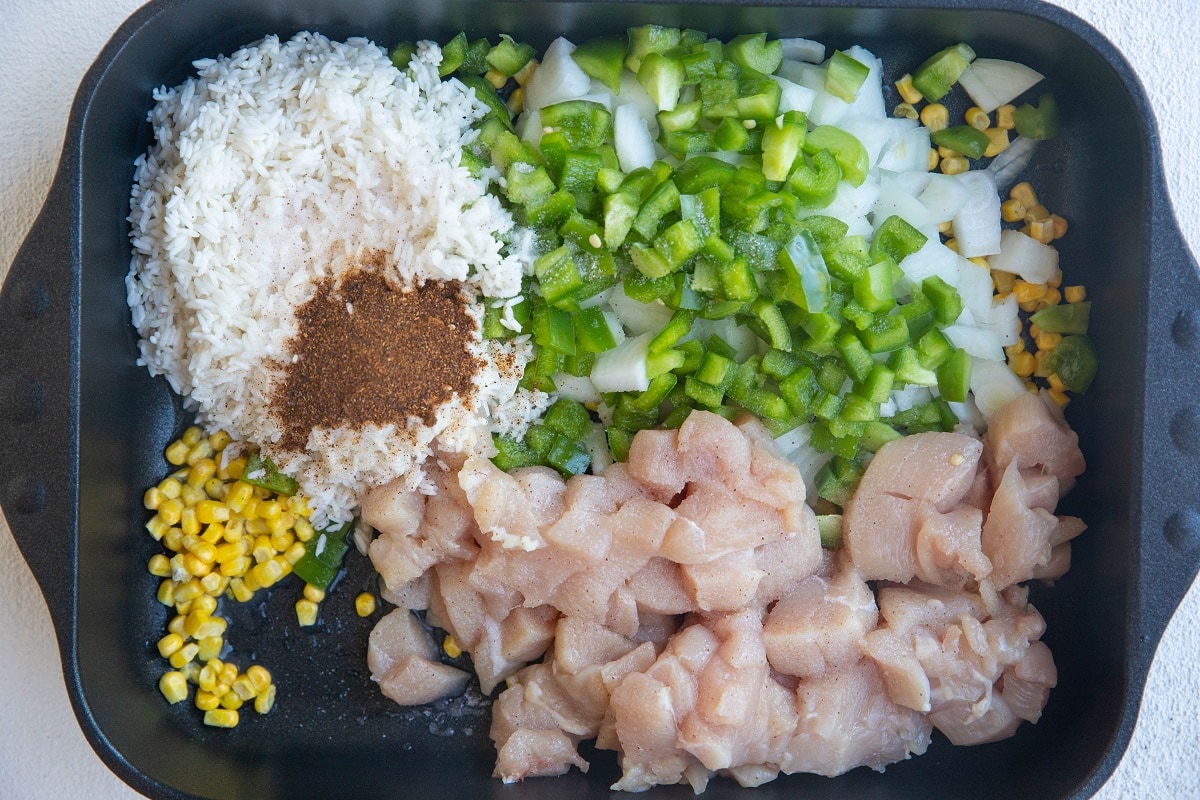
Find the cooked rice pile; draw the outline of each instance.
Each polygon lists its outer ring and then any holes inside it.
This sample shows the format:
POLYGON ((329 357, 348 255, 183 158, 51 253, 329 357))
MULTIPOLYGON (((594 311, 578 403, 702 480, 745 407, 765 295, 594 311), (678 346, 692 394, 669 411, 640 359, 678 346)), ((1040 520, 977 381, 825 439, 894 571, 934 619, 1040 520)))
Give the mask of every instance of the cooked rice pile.
MULTIPOLYGON (((267 401, 297 329, 294 311, 311 298, 320 279, 353 270, 366 252, 385 251, 400 286, 431 278, 463 281, 484 298, 509 298, 519 293, 524 258, 506 253, 500 240, 514 227, 510 216, 459 163, 461 150, 473 134, 468 128, 486 109, 457 81, 441 82, 436 67, 442 57, 436 45, 422 43, 408 71, 400 73, 381 49, 362 38, 338 43, 304 32, 283 44, 273 35, 223 58, 195 62, 199 74, 175 89, 158 89, 150 117, 156 142, 137 162, 130 217, 134 255, 127 287, 133 322, 141 335, 141 360, 154 375, 163 374, 203 423, 259 446, 298 479, 319 508, 317 520, 349 520, 361 489, 405 475, 415 487, 423 480, 419 466, 434 444, 467 449, 486 437, 486 409, 512 400, 517 376, 495 369, 496 343, 476 341, 471 346, 492 365, 476 378, 477 397, 447 404, 433 426, 404 432, 391 425, 313 431, 306 453, 285 453, 273 447, 283 432, 267 401)), ((517 343, 515 356, 523 364, 528 344, 517 343)))

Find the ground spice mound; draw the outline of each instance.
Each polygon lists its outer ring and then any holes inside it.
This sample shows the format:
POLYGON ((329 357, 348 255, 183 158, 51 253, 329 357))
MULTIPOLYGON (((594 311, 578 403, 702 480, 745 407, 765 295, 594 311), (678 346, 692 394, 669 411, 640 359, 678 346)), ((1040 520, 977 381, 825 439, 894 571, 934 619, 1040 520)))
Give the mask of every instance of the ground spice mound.
POLYGON ((402 288, 374 269, 362 268, 347 273, 338 280, 329 277, 318 284, 316 295, 297 311, 298 334, 288 343, 292 359, 284 365, 284 377, 272 399, 272 408, 285 433, 278 445, 287 450, 303 450, 312 429, 394 424, 403 431, 413 416, 432 426, 439 406, 458 395, 470 409, 474 377, 484 365, 471 346, 478 342, 478 323, 467 311, 468 299, 459 283, 433 280, 402 288))

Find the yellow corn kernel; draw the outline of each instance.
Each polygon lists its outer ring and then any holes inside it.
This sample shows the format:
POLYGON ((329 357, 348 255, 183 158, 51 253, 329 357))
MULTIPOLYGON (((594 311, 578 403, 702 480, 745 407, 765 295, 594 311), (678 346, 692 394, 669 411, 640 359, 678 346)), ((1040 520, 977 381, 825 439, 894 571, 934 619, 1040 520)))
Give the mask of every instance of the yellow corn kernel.
POLYGON ((273 494, 270 490, 257 486, 253 488, 255 497, 261 501, 267 501, 273 498, 273 494))
POLYGON ((1048 393, 1052 400, 1061 408, 1065 407, 1070 401, 1069 396, 1063 391, 1055 389, 1050 389, 1048 393))
POLYGON ((181 499, 185 506, 193 507, 200 502, 207 499, 207 495, 202 488, 194 487, 187 483, 184 483, 181 488, 181 499))
POLYGON ((161 503, 168 499, 158 487, 154 486, 146 490, 143 496, 143 505, 146 510, 157 510, 161 503))
POLYGON ((258 581, 254 573, 253 568, 249 568, 245 574, 241 578, 246 588, 252 592, 256 592, 263 588, 263 587, 258 581))
POLYGON ((443 649, 447 656, 451 658, 457 658, 462 655, 462 649, 451 635, 447 635, 443 641, 443 649))
POLYGON ((178 671, 182 673, 188 682, 195 683, 202 665, 197 661, 192 661, 180 668, 178 671))
POLYGON ((235 517, 224 525, 223 538, 228 542, 238 542, 243 538, 244 530, 244 520, 235 517))
POLYGON ((192 601, 192 610, 208 615, 215 613, 217 606, 217 599, 211 595, 205 594, 192 601))
POLYGON ((1047 378, 1051 371, 1045 366, 1045 358, 1049 355, 1051 351, 1043 350, 1039 350, 1035 355, 1035 365, 1034 374, 1036 377, 1047 378))
POLYGON ((279 516, 282 512, 282 504, 276 500, 271 500, 258 504, 258 516, 264 519, 271 519, 279 516))
POLYGON ((199 646, 193 642, 189 642, 171 655, 168 660, 172 667, 178 669, 193 660, 199 651, 199 646))
POLYGON ((184 583, 178 584, 175 590, 175 603, 188 603, 197 598, 205 594, 202 586, 197 578, 194 577, 184 583))
POLYGON ((1063 291, 1064 297, 1068 303, 1076 303, 1083 302, 1086 298, 1086 288, 1081 285, 1067 286, 1063 291))
POLYGON ((894 117, 915 120, 919 119, 919 114, 914 105, 908 102, 903 102, 896 105, 892 112, 894 117))
POLYGON ((179 552, 183 547, 182 543, 184 536, 182 529, 178 527, 173 527, 168 529, 161 539, 163 545, 173 552, 179 552))
POLYGON ((1041 330, 1036 323, 1030 323, 1029 330, 1029 336, 1035 339, 1040 334, 1041 330))
POLYGON ((1051 390, 1056 390, 1062 392, 1067 391, 1067 388, 1057 373, 1051 373, 1047 379, 1048 384, 1051 390))
POLYGON ((939 159, 936 148, 931 148, 929 152, 927 171, 932 171, 938 167, 939 159))
POLYGON ((1062 299, 1062 295, 1058 289, 1048 286, 1045 294, 1039 302, 1042 303, 1047 307, 1059 304, 1062 299))
POLYGON ((1023 303, 1035 301, 1041 298, 1045 293, 1047 288, 1045 284, 1035 283, 1030 283, 1023 280, 1017 280, 1014 285, 1013 292, 1017 299, 1018 303, 1023 303))
POLYGON ((213 694, 219 699, 223 697, 230 692, 230 687, 226 684, 218 680, 213 690, 213 694))
POLYGON ((295 536, 291 531, 285 528, 281 531, 271 533, 270 539, 271 545, 277 553, 285 553, 295 542, 295 536))
POLYGON ((309 507, 307 498, 301 495, 294 495, 287 498, 283 501, 288 512, 292 513, 295 517, 307 517, 312 512, 309 507))
POLYGON ((253 487, 245 482, 238 480, 233 485, 226 495, 225 502, 228 507, 233 511, 237 513, 243 513, 246 505, 252 499, 253 491, 253 487))
POLYGON ((145 524, 145 528, 156 541, 161 541, 172 526, 156 514, 145 524))
POLYGON ((1010 197, 1019 200, 1028 209, 1038 205, 1039 201, 1031 184, 1028 181, 1015 184, 1010 191, 1010 197))
POLYGON ((200 523, 197 521, 194 507, 189 507, 183 509, 180 522, 180 526, 185 536, 196 537, 200 532, 200 523))
POLYGON ((181 466, 186 463, 187 454, 190 448, 188 445, 181 440, 176 440, 167 447, 164 454, 167 461, 174 466, 181 466))
POLYGON ((168 500, 180 498, 181 494, 182 484, 178 481, 172 478, 166 478, 156 486, 168 500))
POLYGON ((493 68, 489 68, 484 77, 493 87, 498 90, 504 87, 508 79, 502 72, 493 68))
POLYGON ((188 693, 187 680, 184 674, 178 671, 168 671, 162 675, 159 681, 159 689, 168 702, 173 705, 187 698, 188 693))
POLYGON ((1032 222, 1036 221, 1049 222, 1051 216, 1048 210, 1044 205, 1038 203, 1029 207, 1026 213, 1025 221, 1032 222))
POLYGON ((197 426, 190 426, 183 434, 180 441, 189 448, 195 447, 204 436, 203 430, 197 426))
POLYGON ((1024 339, 1018 338, 1017 342, 1004 348, 1006 354, 1010 359, 1026 351, 1024 339))
POLYGON ((197 685, 199 690, 212 694, 218 682, 219 666, 215 666, 211 663, 207 663, 201 668, 197 680, 197 685))
POLYGON ((949 238, 944 244, 944 246, 953 251, 957 253, 958 251, 958 244, 956 238, 949 238))
POLYGON ((227 630, 228 624, 224 618, 219 616, 206 616, 197 628, 194 637, 197 641, 211 638, 222 637, 227 630))
POLYGON ((244 700, 233 691, 229 691, 220 697, 220 706, 225 709, 235 712, 244 704, 244 700))
POLYGON ((215 559, 215 546, 205 541, 197 536, 194 536, 189 542, 185 536, 185 548, 188 552, 207 564, 211 564, 215 559))
POLYGON ((1017 277, 1011 273, 996 270, 991 273, 996 292, 1000 294, 1006 294, 1012 291, 1017 277))
POLYGON ((174 526, 180 522, 184 509, 184 503, 179 499, 172 498, 160 504, 156 516, 164 523, 169 526, 174 526))
POLYGON ((307 519, 301 517, 296 520, 294 527, 294 532, 297 539, 301 542, 307 542, 311 540, 316 533, 307 519))
POLYGON ((215 475, 216 471, 216 465, 212 458, 206 457, 202 457, 192 466, 187 479, 187 483, 194 488, 199 489, 203 489, 207 481, 215 475))
POLYGON ((253 684, 246 675, 239 675, 231 685, 231 693, 237 696, 243 701, 249 701, 258 693, 253 684))
POLYGON ((949 124, 949 113, 946 107, 940 103, 931 103, 923 108, 919 115, 921 123, 932 132, 937 132, 946 129, 949 124))
POLYGON ((260 714, 266 714, 270 712, 274 705, 276 694, 276 685, 270 685, 255 698, 254 703, 255 711, 260 714))
POLYGON ((1007 130, 996 127, 987 129, 983 132, 988 136, 989 142, 983 154, 985 158, 992 158, 1007 150, 1010 144, 1009 134, 1007 130))
POLYGON ((986 131, 991 125, 989 115, 980 108, 976 106, 969 107, 964 115, 965 120, 968 125, 980 131, 986 131))
POLYGON ((274 556, 275 552, 271 545, 269 537, 263 534, 256 537, 253 542, 253 549, 251 553, 256 563, 260 564, 268 560, 274 556))
POLYGON ((1004 222, 1016 222, 1024 220, 1026 212, 1026 208, 1022 202, 1015 198, 1010 198, 1001 203, 1001 215, 1004 222))
POLYGON ((199 537, 203 541, 211 545, 216 546, 224 540, 224 525, 221 523, 211 523, 204 527, 199 537))
POLYGON ((246 532, 257 537, 268 533, 268 529, 266 520, 256 518, 252 519, 247 519, 246 526, 246 532))
POLYGON ((208 712, 213 710, 219 708, 220 700, 212 691, 198 690, 196 693, 194 703, 198 709, 208 712))
POLYGON ((190 553, 185 553, 182 560, 184 569, 190 574, 196 578, 202 578, 207 575, 212 571, 212 564, 203 560, 194 554, 190 553))
POLYGON ((293 572, 293 565, 284 558, 283 555, 278 555, 272 559, 278 566, 281 571, 281 577, 285 577, 293 572))
POLYGON ((222 636, 213 636, 199 639, 197 643, 199 648, 197 656, 198 660, 203 661, 209 661, 218 657, 224 645, 224 640, 222 636))
POLYGON ((245 675, 253 687, 255 694, 262 693, 271 683, 272 677, 268 670, 260 665, 255 664, 251 666, 246 670, 245 675))
POLYGON ((373 614, 376 608, 376 599, 374 595, 365 591, 355 597, 355 610, 359 617, 368 617, 373 614))
POLYGON ((176 614, 186 616, 190 612, 192 603, 190 602, 177 602, 175 605, 176 614))
POLYGON ((514 115, 518 115, 523 111, 524 95, 524 91, 523 87, 518 86, 510 95, 506 104, 510 114, 514 115))
POLYGON ((235 559, 243 556, 243 552, 240 543, 234 542, 228 542, 216 546, 214 550, 214 557, 217 563, 224 564, 235 559))
POLYGON ((911 74, 906 73, 894 82, 900 96, 906 103, 913 104, 919 103, 923 98, 921 94, 914 86, 911 74))
POLYGON ((180 650, 184 645, 184 640, 182 636, 176 633, 169 633, 161 638, 157 643, 157 648, 160 654, 164 658, 168 658, 172 655, 180 650))
POLYGON ((940 170, 943 174, 950 175, 955 175, 964 173, 969 170, 969 163, 966 157, 957 155, 942 159, 939 165, 940 170))
POLYGON ((1043 331, 1034 339, 1039 351, 1051 351, 1061 342, 1062 338, 1061 334, 1047 331, 1043 331))
POLYGON ((1012 130, 1015 126, 1015 113, 1016 107, 1011 104, 1003 104, 996 109, 997 118, 996 127, 1006 130, 1012 130))
POLYGON ((541 62, 535 59, 531 59, 512 77, 520 87, 527 84, 541 62))
POLYGON ((232 436, 224 430, 219 430, 209 436, 209 442, 214 452, 218 452, 222 450, 232 442, 232 436))
POLYGON ((990 270, 990 266, 988 262, 985 257, 981 256, 976 256, 968 259, 971 263, 984 269, 990 270))
POLYGON ((1062 238, 1067 232, 1069 225, 1066 219, 1057 214, 1052 214, 1050 218, 1053 225, 1054 237, 1055 239, 1062 238))
POLYGON ((299 625, 304 626, 313 626, 316 622, 318 611, 318 605, 315 603, 306 599, 300 599, 295 604, 295 608, 299 625))
POLYGON ((147 568, 149 573, 158 577, 167 577, 171 575, 172 571, 169 559, 164 554, 156 554, 150 558, 147 568))
MULTIPOLYGON (((190 448, 188 452, 186 462, 188 466, 194 467, 202 460, 211 460, 214 451, 207 439, 203 439, 190 448)), ((215 464, 213 472, 215 473, 215 464)))
POLYGON ((1022 230, 1033 238, 1043 244, 1050 244, 1054 239, 1054 227, 1052 222, 1048 219, 1044 220, 1037 220, 1028 222, 1026 226, 1027 231, 1022 230))
POLYGON ((159 585, 157 592, 157 600, 164 605, 170 606, 175 603, 176 582, 170 580, 164 580, 159 585))
POLYGON ((176 614, 167 625, 168 631, 179 635, 182 637, 184 634, 183 625, 186 621, 186 615, 182 615, 176 614))
POLYGON ((324 600, 326 595, 325 591, 310 583, 306 583, 303 592, 303 597, 308 600, 314 603, 319 603, 324 600))
POLYGON ((293 520, 290 514, 283 513, 273 518, 265 520, 268 534, 271 538, 273 546, 279 551, 285 550, 295 538, 291 530, 293 520), (288 545, 282 547, 276 543, 276 538, 285 536, 289 537, 288 545))
POLYGON ((201 584, 210 597, 216 598, 223 593, 228 584, 229 577, 221 575, 219 571, 213 571, 200 579, 201 584))
POLYGON ((224 522, 230 520, 230 510, 225 504, 212 500, 203 500, 196 505, 195 510, 197 520, 202 524, 210 524, 218 522, 224 522))
POLYGON ((197 631, 204 621, 210 618, 207 612, 200 609, 190 610, 187 616, 184 627, 185 634, 190 637, 195 637, 197 631))
POLYGON ((958 152, 948 147, 939 145, 936 148, 939 158, 942 159, 951 158, 959 155, 958 152))
POLYGON ((219 682, 225 684, 227 687, 232 685, 237 678, 239 673, 237 665, 232 662, 224 662, 219 675, 219 682))
POLYGON ((266 588, 271 586, 283 577, 284 572, 278 561, 270 558, 255 566, 250 573, 261 587, 266 588))
POLYGON ((245 556, 240 554, 235 557, 221 563, 218 572, 222 575, 231 578, 239 578, 245 575, 252 565, 251 560, 245 556))
POLYGON ((1010 356, 1009 363, 1010 367, 1015 374, 1022 378, 1027 378, 1032 375, 1036 366, 1034 355, 1026 351, 1010 356))
POLYGON ((242 577, 235 577, 230 580, 229 591, 233 598, 239 602, 248 602, 254 595, 254 591, 246 586, 242 577))
POLYGON ((305 554, 306 550, 305 545, 300 542, 294 542, 283 554, 283 558, 290 564, 294 566, 305 554))
POLYGON ((952 232, 953 228, 953 220, 948 220, 938 224, 937 228, 939 233, 948 235, 952 232))
POLYGON ((227 481, 237 480, 243 475, 247 460, 243 457, 229 459, 223 466, 219 465, 217 475, 221 479, 227 481))
POLYGON ((1057 288, 1061 286, 1062 280, 1062 270, 1057 268, 1051 278, 1047 280, 1046 285, 1051 288, 1057 288))

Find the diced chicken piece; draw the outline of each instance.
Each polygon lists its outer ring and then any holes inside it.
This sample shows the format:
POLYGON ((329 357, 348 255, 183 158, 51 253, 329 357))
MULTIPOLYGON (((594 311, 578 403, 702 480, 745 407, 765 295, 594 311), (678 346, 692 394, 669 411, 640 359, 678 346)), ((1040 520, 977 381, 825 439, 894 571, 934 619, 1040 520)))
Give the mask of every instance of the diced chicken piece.
POLYGON ((697 609, 691 593, 685 588, 681 565, 662 557, 653 557, 626 583, 644 617, 646 613, 670 615, 683 614, 697 609))
POLYGON ((499 777, 506 784, 520 781, 527 777, 538 777, 562 775, 569 771, 573 765, 586 773, 590 765, 578 754, 577 743, 559 729, 541 730, 520 729, 511 734, 498 749, 494 776, 499 777))
POLYGON ((873 593, 854 569, 842 559, 842 567, 831 580, 815 575, 798 584, 775 604, 767 617, 763 630, 766 656, 772 668, 781 673, 801 677, 817 677, 829 671, 850 666, 862 658, 857 646, 863 636, 877 625, 878 614, 873 593))
POLYGON ((435 660, 438 655, 438 648, 431 635, 410 611, 399 607, 385 616, 374 626, 368 638, 367 662, 373 677, 378 681, 403 658, 410 657, 427 660, 435 660))
POLYGON ((1037 468, 1039 472, 1057 477, 1060 498, 1074 485, 1074 479, 1084 471, 1085 461, 1079 448, 1077 434, 1069 428, 1059 408, 1032 393, 1023 393, 999 410, 991 419, 985 439, 986 460, 990 471, 993 488, 998 487, 1010 463, 1016 462, 1017 467, 1022 470, 1037 468))
POLYGON ((500 623, 501 654, 504 659, 516 662, 530 663, 541 657, 554 641, 554 634, 559 614, 552 606, 544 605, 532 608, 520 607, 514 609, 500 623))
POLYGON ((994 597, 991 611, 981 595, 916 584, 906 587, 890 586, 879 589, 879 605, 884 624, 864 639, 863 652, 879 666, 891 700, 919 711, 929 711, 929 720, 955 744, 972 744, 993 741, 1011 734, 1022 718, 1037 718, 1048 693, 1056 678, 1049 650, 1038 641, 1046 626, 1040 614, 1028 604, 1025 590, 1014 588, 994 597), (1009 674, 1013 674, 1012 705, 1003 696, 1003 685, 1009 674), (1013 712, 1014 705, 1020 708, 1020 716, 1013 712))
POLYGON ((539 528, 562 515, 565 484, 554 470, 542 467, 528 467, 509 474, 502 471, 485 458, 473 457, 467 460, 458 476, 458 481, 473 509, 475 520, 484 537, 502 547, 529 551, 544 546, 539 528))
POLYGON ((784 773, 811 772, 832 777, 864 765, 880 771, 887 765, 924 753, 930 741, 931 727, 925 716, 895 703, 889 698, 878 670, 872 660, 862 659, 854 664, 821 677, 801 680, 798 689, 798 725, 794 735, 788 743, 780 765, 784 773))
POLYGON ((755 552, 751 548, 734 551, 702 564, 688 564, 681 567, 684 585, 693 599, 694 606, 703 611, 735 611, 746 606, 754 600, 761 580, 765 574, 757 565, 755 552))
POLYGON ((493 705, 490 735, 497 747, 498 757, 494 774, 509 783, 529 777, 560 775, 568 771, 573 764, 586 772, 589 764, 578 755, 577 744, 590 729, 576 712, 572 699, 563 692, 548 665, 536 663, 518 674, 509 688, 502 692, 493 705))
POLYGON ((470 678, 469 674, 446 664, 410 656, 401 658, 379 681, 381 692, 398 704, 407 706, 425 704, 461 694, 470 678))
POLYGON ((686 495, 674 510, 680 516, 671 527, 663 543, 662 555, 681 564, 701 564, 739 550, 750 550, 783 538, 792 532, 778 509, 735 493, 720 484, 690 484, 686 495))
POLYGON ((865 579, 906 582, 916 577, 931 583, 959 586, 988 575, 991 565, 981 555, 979 517, 968 512, 953 512, 972 487, 983 445, 976 439, 960 434, 929 432, 909 436, 887 443, 875 454, 843 516, 843 533, 847 549, 865 579))
POLYGON ((802 530, 755 549, 756 567, 764 573, 759 583, 756 604, 764 608, 785 594, 789 589, 807 578, 817 570, 821 563, 822 551, 815 515, 809 510, 802 530))

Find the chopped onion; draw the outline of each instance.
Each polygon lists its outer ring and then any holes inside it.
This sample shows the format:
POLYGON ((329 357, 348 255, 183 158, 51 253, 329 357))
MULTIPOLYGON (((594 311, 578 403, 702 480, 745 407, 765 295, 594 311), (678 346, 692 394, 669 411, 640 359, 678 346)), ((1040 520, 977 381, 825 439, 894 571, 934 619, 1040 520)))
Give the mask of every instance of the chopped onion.
POLYGON ((928 211, 932 222, 938 224, 951 220, 956 215, 966 202, 968 194, 965 187, 951 176, 931 173, 929 182, 924 190, 917 197, 928 211))
POLYGON ((773 442, 780 454, 786 457, 811 440, 811 424, 804 423, 776 438, 773 442))
POLYGON ((520 116, 515 124, 515 131, 520 139, 531 144, 535 147, 539 146, 543 133, 543 127, 540 117, 540 110, 527 110, 520 116))
POLYGON ((917 127, 901 135, 898 141, 883 153, 878 164, 879 168, 900 172, 916 172, 927 173, 931 145, 929 129, 922 127, 917 127))
POLYGON ((646 122, 652 136, 657 137, 659 131, 657 120, 658 106, 631 71, 624 69, 621 80, 621 90, 616 99, 618 107, 622 105, 633 105, 646 122))
POLYGON ((1038 140, 1022 137, 1016 137, 1007 148, 994 158, 986 170, 992 174, 996 183, 998 190, 1007 191, 1029 164, 1039 143, 1038 140))
POLYGON ((864 147, 867 153, 870 167, 875 167, 891 136, 892 130, 888 120, 871 117, 848 116, 842 120, 839 127, 853 135, 864 147))
POLYGON ((993 176, 985 170, 975 170, 955 176, 965 187, 968 193, 965 203, 953 219, 953 229, 959 253, 966 258, 993 255, 1000 251, 1001 216, 1000 207, 1001 203, 993 176))
POLYGON ((965 351, 974 358, 1003 362, 1005 354, 997 334, 992 331, 983 328, 955 323, 943 329, 943 333, 956 347, 965 351))
POLYGON ((1000 238, 1000 252, 990 257, 988 262, 992 269, 1014 274, 1031 283, 1046 283, 1058 274, 1058 251, 1054 247, 1046 245, 1019 231, 1011 230, 1004 230, 1000 238))
POLYGON ((1004 361, 972 358, 971 389, 976 404, 984 419, 989 422, 997 411, 1009 402, 1027 391, 1025 384, 1008 366, 1004 361))
POLYGON ((658 331, 670 321, 673 312, 660 302, 642 303, 629 297, 623 290, 623 284, 615 287, 609 299, 610 308, 622 325, 634 336, 658 331))
POLYGON ((876 229, 890 216, 896 215, 915 227, 919 228, 928 224, 932 221, 927 209, 918 199, 908 192, 895 180, 884 175, 880 180, 880 192, 871 212, 873 223, 876 229))
POLYGON ((585 444, 591 457, 591 473, 595 475, 601 475, 614 461, 607 439, 606 426, 598 422, 592 424, 591 430, 586 439, 585 444))
POLYGON ((1015 62, 998 59, 978 58, 969 64, 958 80, 978 107, 986 113, 990 113, 1000 106, 1011 101, 1042 80, 1044 76, 1026 65, 1015 62))
POLYGON ((598 354, 590 376, 591 381, 600 393, 632 391, 644 392, 649 386, 646 368, 649 343, 655 334, 648 332, 634 338, 628 339, 616 347, 598 354))
POLYGON ((536 110, 552 104, 581 97, 589 93, 592 87, 592 80, 575 62, 571 55, 576 46, 566 39, 559 36, 547 49, 541 61, 524 88, 524 104, 527 109, 536 110))
POLYGON ((635 106, 627 104, 618 106, 614 113, 613 122, 614 143, 620 167, 624 172, 628 173, 639 167, 650 167, 655 161, 654 141, 651 135, 646 121, 635 106))
POLYGON ((810 89, 778 75, 772 75, 773 80, 781 87, 781 94, 779 106, 779 113, 795 110, 806 114, 810 112, 816 97, 816 93, 810 89))
POLYGON ((803 38, 783 38, 779 40, 782 46, 783 59, 807 62, 817 64, 825 61, 825 45, 820 42, 803 38))
POLYGON ((869 67, 869 71, 853 102, 849 104, 846 116, 886 119, 888 118, 882 85, 882 61, 871 52, 856 45, 846 49, 845 53, 861 63, 865 64, 869 67))
POLYGON ((591 379, 586 376, 575 376, 568 373, 555 373, 553 379, 557 394, 562 397, 585 404, 596 403, 600 402, 600 395, 591 379))

